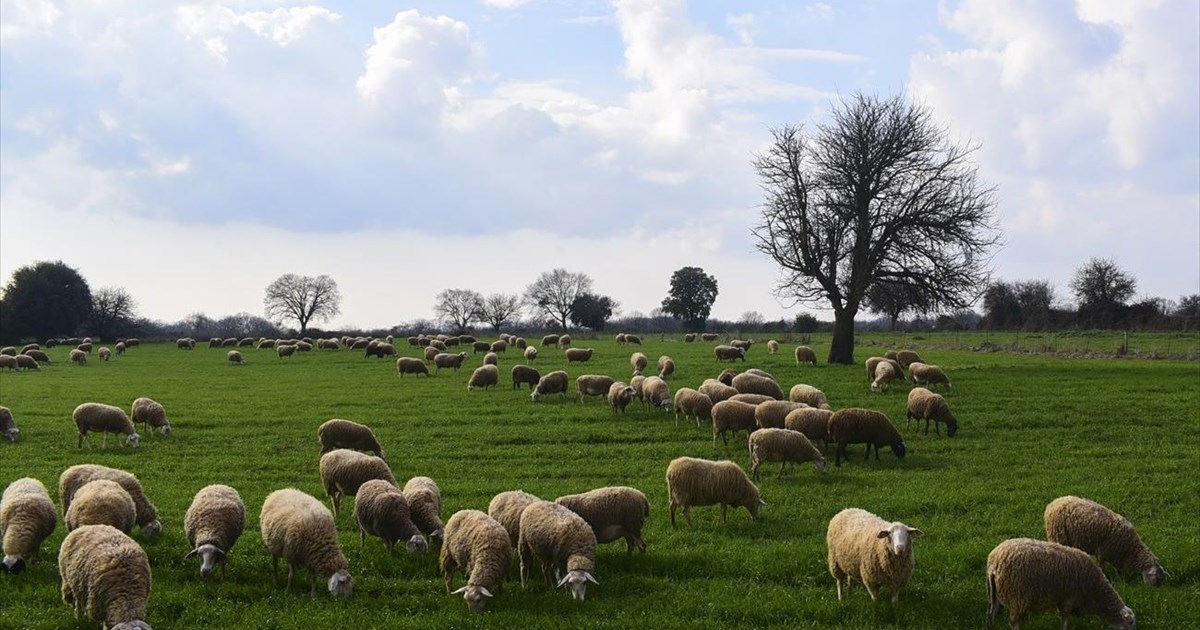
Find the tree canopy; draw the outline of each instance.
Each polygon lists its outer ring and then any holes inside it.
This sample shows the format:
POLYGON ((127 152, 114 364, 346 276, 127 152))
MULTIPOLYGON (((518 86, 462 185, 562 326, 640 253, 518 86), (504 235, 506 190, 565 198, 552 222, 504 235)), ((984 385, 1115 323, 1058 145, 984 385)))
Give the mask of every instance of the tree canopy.
POLYGON ((524 299, 531 309, 543 314, 557 323, 563 330, 567 329, 574 302, 580 294, 591 292, 593 281, 586 274, 569 272, 561 267, 542 273, 534 282, 527 287, 524 299))
POLYGON ((669 296, 662 301, 662 310, 673 317, 682 321, 685 330, 696 332, 702 331, 718 293, 718 283, 714 276, 707 275, 701 267, 685 266, 675 271, 671 276, 669 296))
POLYGON ((298 324, 302 335, 307 333, 308 324, 313 321, 328 320, 340 314, 340 304, 341 296, 336 282, 326 274, 315 277, 285 274, 274 281, 267 287, 264 302, 266 317, 277 320, 295 320, 298 324))
POLYGON ((92 294, 87 282, 77 270, 60 261, 42 261, 17 269, 13 274, 0 300, 0 334, 4 339, 14 341, 32 338, 43 339, 59 335, 75 335, 87 321, 92 311, 92 294))

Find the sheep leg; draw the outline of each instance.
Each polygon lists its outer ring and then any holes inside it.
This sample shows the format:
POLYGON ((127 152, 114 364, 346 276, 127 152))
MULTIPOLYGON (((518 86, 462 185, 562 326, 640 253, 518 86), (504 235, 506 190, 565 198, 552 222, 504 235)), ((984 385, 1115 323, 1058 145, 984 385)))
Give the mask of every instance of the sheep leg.
POLYGON ((835 465, 840 467, 844 458, 848 459, 846 452, 846 443, 841 441, 837 443, 835 454, 835 465))
POLYGON ((289 562, 288 567, 287 582, 286 580, 285 592, 290 592, 290 587, 292 583, 295 571, 295 565, 289 562))
POLYGON ((754 461, 752 468, 752 477, 754 481, 759 481, 759 468, 762 462, 754 461))
POLYGON ((310 581, 310 597, 315 599, 317 595, 316 586, 317 585, 316 574, 311 570, 309 571, 310 581))
POLYGON ((866 449, 865 453, 864 460, 865 461, 869 460, 870 455, 872 446, 872 444, 868 442, 866 445, 866 449))
POLYGON ((670 501, 670 521, 673 530, 675 528, 676 522, 675 520, 676 510, 678 506, 674 501, 670 501))
POLYGON ((102 435, 102 448, 106 448, 107 446, 107 438, 108 432, 103 430, 102 435))
POLYGON ((273 556, 272 571, 272 586, 277 589, 278 585, 278 572, 279 556, 273 556))
MULTIPOLYGON (((78 439, 78 448, 82 448, 86 437, 84 432, 80 432, 78 439)), ((715 436, 714 438, 714 447, 715 445, 715 436)), ((89 443, 89 449, 90 447, 90 441, 89 443)))
POLYGON ((526 544, 521 544, 518 551, 520 562, 520 579, 522 588, 528 588, 529 565, 531 552, 526 544))
POLYGON ((864 585, 866 588, 872 600, 873 601, 877 601, 878 594, 876 590, 872 586, 871 582, 864 581, 864 585))
POLYGON ((875 443, 875 447, 874 449, 876 461, 880 461, 879 445, 875 443))
POLYGON ((727 512, 727 505, 722 503, 719 518, 719 523, 723 526, 726 522, 727 512))
POLYGON ((787 461, 785 461, 781 463, 781 468, 779 473, 778 478, 782 478, 784 475, 785 470, 787 465, 787 461))
POLYGON ((683 514, 689 527, 690 528, 694 529, 694 524, 692 518, 690 514, 690 505, 683 507, 683 514))
POLYGON ((934 426, 936 435, 940 436, 940 424, 936 419, 934 422, 934 426))

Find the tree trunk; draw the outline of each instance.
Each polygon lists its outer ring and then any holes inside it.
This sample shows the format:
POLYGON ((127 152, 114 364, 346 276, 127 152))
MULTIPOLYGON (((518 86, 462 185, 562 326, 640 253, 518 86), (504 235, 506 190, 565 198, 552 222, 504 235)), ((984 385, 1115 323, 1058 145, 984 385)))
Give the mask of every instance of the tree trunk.
POLYGON ((856 313, 846 310, 835 312, 834 329, 830 352, 828 358, 828 364, 854 364, 854 318, 856 313))

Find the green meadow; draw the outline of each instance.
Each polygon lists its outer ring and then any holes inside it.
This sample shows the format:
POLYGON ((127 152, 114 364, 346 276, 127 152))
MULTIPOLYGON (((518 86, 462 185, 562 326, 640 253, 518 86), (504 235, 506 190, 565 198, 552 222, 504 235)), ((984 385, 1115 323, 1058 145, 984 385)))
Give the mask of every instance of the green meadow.
MULTIPOLYGON (((242 349, 249 363, 231 367, 222 349, 177 350, 173 344, 145 344, 107 363, 68 364, 64 347, 49 350, 54 362, 38 372, 0 373, 0 403, 11 409, 22 431, 19 444, 0 443, 0 484, 28 475, 44 481, 56 502, 58 474, 75 463, 97 463, 133 471, 159 509, 164 533, 146 548, 154 575, 147 621, 156 628, 671 628, 981 628, 986 606, 984 563, 991 548, 1010 537, 1043 537, 1042 509, 1057 496, 1072 494, 1095 499, 1130 518, 1171 575, 1160 589, 1107 571, 1143 628, 1176 629, 1200 625, 1200 364, 1193 361, 1081 358, 1005 352, 972 352, 951 334, 910 341, 948 373, 955 387, 946 396, 961 423, 957 438, 920 433, 904 421, 906 385, 871 394, 861 362, 886 346, 860 346, 855 366, 796 367, 787 344, 778 356, 755 344, 745 365, 771 371, 786 389, 803 381, 824 390, 834 407, 860 406, 885 411, 907 436, 908 457, 862 461, 863 446, 853 446, 847 463, 823 475, 808 465, 777 479, 778 465, 765 465, 760 487, 766 503, 757 522, 739 508, 724 527, 716 525, 717 508, 694 508, 695 529, 670 527, 664 472, 669 461, 683 455, 748 463, 744 434, 714 448, 710 429, 632 404, 627 415, 615 416, 600 399, 531 401, 528 390, 512 391, 507 375, 519 353, 501 355, 501 387, 469 393, 464 385, 483 355, 472 355, 464 371, 399 379, 392 360, 366 359, 360 351, 316 351, 284 359, 267 350, 242 349), (347 508, 336 523, 354 580, 354 597, 342 602, 323 592, 310 599, 305 573, 289 593, 271 586, 270 560, 258 531, 258 512, 268 492, 291 485, 325 500, 318 474, 317 425, 331 418, 348 418, 374 428, 398 479, 430 475, 443 489, 443 520, 459 509, 482 509, 501 490, 523 489, 548 499, 607 485, 637 486, 651 499, 652 515, 644 532, 649 552, 626 558, 623 541, 602 546, 586 603, 537 582, 523 590, 514 568, 503 592, 477 617, 442 587, 436 555, 387 554, 378 538, 361 545, 347 508), (860 507, 925 531, 914 543, 916 570, 896 609, 857 588, 840 604, 826 566, 825 530, 830 517, 845 507, 860 507), (202 580, 182 531, 183 515, 197 490, 214 482, 237 487, 248 508, 247 530, 230 553, 226 576, 202 580), (105 402, 126 408, 139 396, 150 396, 166 406, 174 434, 147 436, 136 450, 92 437, 90 447, 78 448, 70 412, 83 401, 105 402)), ((0 628, 95 628, 61 603, 55 558, 66 529, 61 525, 43 547, 42 559, 22 575, 0 575, 0 628)), ((630 352, 673 356, 678 369, 670 385, 695 387, 721 370, 709 345, 653 336, 640 348, 619 346, 607 336, 574 344, 596 349, 591 363, 567 365, 561 351, 544 348, 535 366, 544 374, 556 369, 628 379, 630 352)), ((1057 616, 1030 617, 1026 629, 1058 628, 1057 616)), ((1181 337, 1170 353, 1197 345, 1194 335, 1181 337)), ((1076 628, 1103 628, 1098 618, 1076 619, 1076 628)), ((829 347, 813 339, 822 362, 829 347)), ((416 357, 417 349, 398 345, 400 353, 416 357)))

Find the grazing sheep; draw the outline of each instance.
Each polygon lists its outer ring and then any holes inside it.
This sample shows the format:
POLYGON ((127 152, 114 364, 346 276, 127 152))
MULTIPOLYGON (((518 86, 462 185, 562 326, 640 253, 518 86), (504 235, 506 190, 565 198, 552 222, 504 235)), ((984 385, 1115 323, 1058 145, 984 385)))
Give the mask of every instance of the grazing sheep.
POLYGON ((795 361, 798 366, 806 363, 814 366, 817 364, 817 360, 815 352, 812 348, 804 345, 795 347, 795 361))
POLYGON ((1062 628, 1068 628, 1071 615, 1093 615, 1101 617, 1110 628, 1128 630, 1136 629, 1135 615, 1105 577, 1100 567, 1087 553, 1061 544, 1024 538, 1003 541, 990 552, 986 566, 988 601, 986 628, 991 629, 1001 608, 1008 607, 1010 626, 1017 630, 1028 613, 1052 610, 1058 611, 1062 628))
POLYGON ((151 569, 145 551, 127 535, 112 527, 100 524, 81 527, 68 534, 61 545, 58 560, 63 604, 73 607, 77 619, 84 612, 89 618, 115 630, 147 630, 151 627, 144 622, 147 601, 151 588, 151 569))
POLYGON ((518 349, 524 350, 529 346, 528 342, 525 338, 521 337, 514 338, 514 340, 512 345, 518 349))
POLYGON ((751 340, 746 340, 734 339, 729 342, 730 346, 737 348, 741 348, 748 351, 755 341, 751 340))
MULTIPOLYGON (((278 342, 274 339, 262 339, 255 344, 256 350, 270 349, 274 349, 278 342)), ((325 349, 324 344, 326 340, 321 340, 318 344, 318 349, 325 349)))
POLYGON ((643 527, 650 514, 650 504, 644 493, 634 488, 621 486, 615 486, 595 489, 585 493, 561 496, 555 499, 555 503, 564 506, 584 519, 591 528, 598 544, 605 544, 623 538, 627 544, 627 556, 630 556, 635 548, 645 553, 646 545, 641 533, 643 527))
POLYGON ((640 374, 632 376, 629 384, 634 389, 636 398, 644 403, 644 398, 642 390, 646 377, 640 374))
POLYGON ((240 352, 235 350, 232 350, 227 353, 227 359, 231 364, 236 365, 241 365, 245 363, 244 357, 240 352))
MULTIPOLYGON (((25 354, 19 354, 14 357, 18 369, 39 371, 40 369, 39 362, 32 356, 25 354)), ((72 359, 74 356, 75 350, 72 350, 72 359)), ((84 360, 86 363, 86 355, 84 355, 84 360)))
POLYGON ((747 393, 743 394, 739 393, 731 396, 728 400, 750 404, 756 406, 765 402, 776 400, 773 397, 761 394, 755 394, 747 393))
MULTIPOLYGON (((370 339, 360 337, 351 341, 349 345, 349 349, 354 350, 365 350, 370 344, 370 339)), ((433 340, 427 345, 434 345, 433 340)))
POLYGON ((127 348, 126 344, 123 342, 117 342, 114 348, 117 355, 123 355, 127 348))
POLYGON ((477 614, 484 612, 486 601, 502 591, 503 581, 511 565, 512 548, 505 528, 493 518, 478 510, 462 510, 453 514, 446 526, 446 537, 440 553, 439 566, 445 582, 447 592, 452 595, 462 594, 470 611, 477 614), (466 585, 451 592, 454 575, 460 571, 464 572, 467 578, 466 585))
POLYGON ((534 346, 527 346, 524 351, 523 355, 526 361, 531 364, 535 361, 538 355, 538 348, 534 346))
POLYGON ((716 379, 706 379, 698 389, 699 392, 708 396, 714 404, 738 395, 738 391, 734 388, 721 382, 716 379))
POLYGON ((17 370, 18 364, 15 356, 5 355, 0 355, 0 369, 17 370))
POLYGON ((340 343, 337 339, 324 339, 318 343, 318 349, 338 350, 342 349, 342 345, 340 343))
POLYGON ((248 337, 239 340, 238 347, 249 347, 255 345, 255 339, 248 337))
POLYGON ((25 354, 32 350, 40 350, 40 345, 36 343, 30 343, 23 346, 19 354, 25 354))
POLYGON ((288 563, 288 577, 285 589, 289 591, 297 567, 304 567, 310 574, 310 595, 315 598, 317 577, 327 578, 327 588, 330 593, 348 599, 352 593, 352 578, 348 570, 348 563, 338 543, 333 516, 319 500, 295 488, 285 488, 270 493, 263 504, 260 515, 260 526, 263 543, 272 557, 272 569, 273 587, 278 587, 278 565, 281 557, 288 563))
POLYGON ((12 442, 17 442, 19 437, 20 430, 16 425, 15 421, 10 409, 0 405, 0 434, 12 442))
POLYGON ((577 401, 582 403, 585 396, 607 396, 611 387, 615 382, 613 378, 602 375, 581 375, 575 380, 577 396, 577 401))
POLYGON ((734 361, 738 360, 745 361, 745 349, 726 345, 719 345, 714 347, 714 355, 717 361, 734 361))
POLYGON ((37 349, 33 349, 21 354, 23 354, 35 360, 39 364, 51 363, 52 362, 49 356, 43 351, 37 349))
POLYGON ((429 346, 430 348, 434 348, 442 352, 446 352, 448 349, 448 347, 444 341, 440 339, 435 339, 430 341, 429 346))
POLYGON ((779 344, 776 340, 772 339, 767 341, 768 354, 777 354, 779 349, 779 344))
POLYGON ((805 384, 797 384, 791 388, 788 399, 794 402, 799 402, 807 404, 808 406, 826 410, 832 410, 824 393, 815 387, 805 384))
POLYGON ((69 361, 82 366, 87 364, 88 354, 78 349, 72 349, 69 354, 69 361))
POLYGON ((518 548, 520 559, 520 571, 522 587, 527 587, 530 568, 535 558, 539 561, 543 575, 549 585, 554 585, 551 574, 558 578, 557 587, 567 587, 575 601, 585 601, 587 582, 599 584, 593 576, 597 539, 590 525, 580 516, 561 504, 539 501, 531 504, 522 511, 520 520, 518 548))
POLYGON ((318 428, 318 440, 321 447, 320 453, 324 454, 336 449, 350 449, 370 453, 382 459, 386 458, 386 454, 380 444, 372 430, 366 425, 342 419, 331 419, 321 424, 318 428))
POLYGON ((428 552, 428 542, 420 531, 412 521, 409 505, 401 490, 393 484, 381 479, 371 479, 362 484, 355 498, 353 519, 360 531, 360 543, 365 544, 366 535, 378 536, 384 543, 389 554, 393 552, 396 541, 406 540, 406 551, 411 554, 422 554, 428 552))
POLYGON ((81 526, 102 524, 111 526, 127 534, 131 533, 136 521, 136 507, 130 494, 115 481, 104 479, 95 479, 85 484, 74 494, 70 508, 65 511, 66 529, 70 531, 81 526))
POLYGON ((532 367, 525 365, 517 364, 512 367, 511 373, 513 385, 513 389, 520 389, 521 385, 528 384, 531 392, 540 380, 541 376, 539 372, 532 367))
POLYGON ((658 377, 664 380, 668 380, 674 373, 675 369, 675 363, 669 356, 663 355, 657 360, 658 377))
POLYGON ((943 384, 948 391, 953 389, 951 383, 943 370, 938 366, 916 362, 909 365, 914 385, 919 385, 930 386, 936 384, 943 384))
POLYGON ((432 478, 421 476, 410 478, 403 488, 403 494, 408 502, 413 523, 432 541, 439 542, 443 540, 444 526, 440 516, 441 508, 441 498, 440 489, 432 478))
POLYGON ((408 357, 401 357, 395 362, 400 379, 406 374, 412 374, 429 376, 429 372, 427 367, 424 362, 419 359, 408 357))
POLYGON ((829 418, 833 415, 833 411, 808 407, 792 410, 785 418, 785 429, 802 433, 811 441, 815 442, 819 440, 822 445, 822 450, 827 449, 829 438, 829 418))
POLYGON ((1162 586, 1167 574, 1156 557, 1142 540, 1130 521, 1118 513, 1094 501, 1073 496, 1063 496, 1046 505, 1044 516, 1047 540, 1068 546, 1096 556, 1099 565, 1110 562, 1122 573, 1141 573, 1144 583, 1154 586, 1162 586))
POLYGON ((641 346, 642 344, 642 340, 640 336, 633 334, 626 334, 626 343, 629 344, 641 346))
POLYGON ((788 463, 799 464, 806 462, 812 462, 819 473, 825 473, 827 469, 825 458, 802 433, 778 428, 764 428, 751 433, 748 440, 749 456, 753 479, 757 481, 759 477, 758 470, 763 462, 781 462, 780 476, 781 478, 788 463))
POLYGON ((893 350, 884 353, 884 358, 893 361, 898 361, 898 352, 893 350))
POLYGON ((214 337, 209 339, 208 346, 210 348, 217 348, 221 347, 223 339, 214 337))
POLYGON ((121 485, 134 501, 137 523, 144 538, 151 540, 155 538, 161 530, 161 525, 155 505, 149 500, 136 476, 125 471, 92 464, 73 465, 60 475, 58 491, 64 515, 68 512, 77 491, 90 481, 98 479, 105 479, 113 481, 121 485))
POLYGON ((777 380, 774 375, 761 369, 755 368, 750 368, 741 373, 755 375, 772 380, 777 380))
POLYGON ((491 344, 487 342, 473 342, 472 347, 474 353, 485 352, 489 352, 491 349, 491 344))
POLYGON ((445 354, 435 347, 431 346, 426 346, 423 352, 424 360, 427 362, 432 361, 440 354, 445 354))
POLYGON ((417 337, 417 346, 422 348, 427 347, 431 344, 433 340, 423 335, 417 337))
POLYGON ((881 392, 890 389, 891 383, 897 374, 890 362, 881 362, 875 369, 875 378, 870 387, 871 391, 876 392, 881 392))
POLYGON ((843 597, 843 583, 848 591, 853 580, 862 581, 872 600, 876 600, 882 586, 889 589, 893 606, 897 605, 900 591, 910 580, 913 569, 912 539, 922 536, 923 532, 899 522, 889 522, 863 509, 849 508, 841 511, 830 520, 827 531, 828 567, 836 582, 839 602, 843 597))
POLYGON ((507 351, 508 343, 503 340, 499 340, 490 344, 489 350, 494 353, 504 353, 507 351))
POLYGON ((643 374, 648 364, 648 357, 644 354, 640 352, 634 352, 630 358, 630 365, 633 375, 643 374))
POLYGON ((557 344, 558 348, 563 349, 569 348, 572 343, 572 338, 568 335, 564 334, 559 337, 557 344))
POLYGON ((888 357, 897 361, 905 370, 909 369, 911 364, 919 362, 924 364, 924 360, 916 352, 908 350, 904 350, 897 352, 895 357, 888 357))
POLYGON ((849 444, 865 443, 867 447, 864 459, 868 459, 873 445, 878 462, 880 446, 888 445, 897 459, 903 459, 906 452, 906 446, 899 432, 886 415, 881 412, 859 408, 847 408, 835 412, 829 419, 828 430, 830 438, 837 443, 835 463, 839 467, 843 459, 848 459, 845 448, 849 444))
POLYGON ((82 448, 89 432, 100 432, 103 436, 103 444, 106 448, 107 433, 115 433, 124 435, 127 446, 136 447, 140 444, 140 437, 136 432, 135 426, 123 410, 117 407, 98 403, 83 403, 76 407, 72 415, 73 420, 78 432, 78 447, 82 448))
POLYGON ((895 378, 898 378, 902 382, 906 381, 903 369, 897 361, 883 357, 871 357, 866 360, 865 364, 868 384, 876 379, 876 369, 878 365, 885 362, 890 363, 895 374, 895 378))
POLYGON ((784 400, 785 398, 783 391, 777 382, 771 378, 765 377, 755 373, 744 372, 734 377, 731 385, 741 393, 758 394, 768 396, 776 400, 784 400))
POLYGON ((14 346, 6 346, 0 349, 0 356, 14 356, 18 354, 14 346))
POLYGON ((677 424, 680 412, 686 417, 694 417, 697 427, 701 427, 701 420, 712 422, 713 399, 700 391, 685 387, 676 391, 673 401, 673 408, 677 424))
POLYGON ((238 492, 230 486, 215 484, 204 487, 198 491, 185 514, 184 529, 188 542, 192 549, 184 558, 199 556, 201 561, 200 573, 203 578, 209 576, 214 566, 220 562, 223 576, 228 553, 244 531, 246 523, 245 506, 238 492))
POLYGON ((106 362, 110 360, 112 354, 110 349, 106 347, 101 347, 98 351, 98 358, 102 361, 106 362))
POLYGON ((536 402, 541 398, 550 394, 558 393, 563 395, 565 399, 567 393, 569 376, 567 372, 559 370, 542 376, 538 383, 533 389, 531 395, 531 399, 536 402))
MULTIPOLYGON (((435 372, 440 372, 440 369, 447 368, 452 368, 455 372, 460 368, 468 356, 468 353, 462 352, 455 354, 442 353, 438 352, 432 359, 436 368, 435 372)), ((494 355, 489 353, 489 357, 494 355)))
POLYGON ((716 380, 728 386, 732 386, 733 378, 742 372, 730 368, 726 368, 721 371, 716 380))
POLYGON ((279 358, 289 357, 295 354, 298 350, 297 345, 287 344, 285 345, 279 345, 276 347, 276 351, 279 358))
POLYGON ((454 337, 449 337, 443 340, 443 342, 448 348, 458 346, 462 343, 457 336, 454 337))
POLYGON ((670 462, 666 474, 670 504, 670 517, 672 528, 674 528, 676 510, 681 508, 689 527, 694 527, 690 514, 690 507, 698 506, 720 505, 719 523, 723 525, 726 521, 727 507, 745 507, 750 513, 752 519, 757 520, 760 507, 767 504, 761 498, 759 490, 740 467, 730 460, 714 461, 688 457, 679 457, 670 462))
POLYGON ((669 385, 663 379, 653 376, 645 378, 642 382, 641 391, 643 402, 653 408, 663 409, 665 411, 671 408, 672 402, 669 385))
POLYGON ((195 345, 194 339, 186 338, 180 338, 176 340, 177 349, 190 350, 194 349, 195 345))
POLYGON ((498 355, 494 352, 488 352, 485 356, 483 360, 483 364, 488 365, 498 365, 498 355))
POLYGON ((564 353, 568 363, 577 362, 585 362, 589 361, 594 351, 590 348, 567 348, 564 353))
POLYGON ((499 373, 497 366, 493 364, 486 364, 474 370, 467 385, 467 391, 472 391, 478 388, 486 389, 498 385, 499 373))
POLYGON ((240 341, 236 338, 227 338, 222 341, 222 347, 237 347, 240 341))
POLYGON ((627 406, 637 394, 636 390, 631 386, 623 382, 616 381, 610 386, 607 395, 607 400, 610 407, 614 414, 619 412, 624 413, 627 406))
POLYGON ((767 428, 784 429, 786 417, 791 411, 809 406, 802 403, 798 403, 787 401, 772 400, 759 403, 755 407, 755 423, 758 428, 767 428))
POLYGON ((345 495, 355 495, 362 484, 371 479, 385 480, 395 486, 397 482, 386 462, 381 458, 348 449, 335 449, 322 455, 319 462, 319 471, 323 486, 330 500, 335 518, 339 514, 341 497, 345 495))
POLYGON ((394 345, 387 343, 377 343, 374 347, 368 346, 366 353, 364 358, 374 356, 380 358, 394 356, 397 354, 394 345))
POLYGON ((735 433, 740 430, 744 430, 749 434, 757 429, 755 414, 755 405, 732 400, 727 400, 714 404, 711 411, 713 434, 713 445, 716 446, 717 438, 721 438, 723 444, 728 444, 727 432, 735 433))
POLYGON ((906 413, 908 420, 917 419, 919 428, 920 420, 925 419, 925 434, 927 434, 930 420, 934 420, 935 432, 940 435, 940 424, 944 422, 947 426, 947 433, 949 437, 954 437, 958 429, 958 421, 949 408, 943 396, 922 387, 915 387, 908 393, 906 413))
POLYGON ((615 336, 615 340, 618 345, 624 345, 626 342, 626 336, 624 333, 620 333, 615 336))
POLYGON ((695 343, 697 336, 694 332, 685 334, 683 339, 685 343, 695 343))
POLYGON ((711 342, 717 340, 720 334, 714 333, 701 333, 701 340, 705 342, 711 342))
POLYGON ((500 492, 490 501, 487 514, 502 525, 506 531, 512 548, 516 548, 519 543, 519 527, 521 514, 528 505, 543 500, 537 496, 522 490, 500 492))
POLYGON ((57 513, 44 485, 37 479, 26 477, 14 481, 6 487, 0 500, 0 538, 4 555, 0 569, 15 574, 23 571, 28 563, 39 557, 41 544, 52 534, 57 524, 57 513))
POLYGON ((152 436, 154 429, 160 429, 162 434, 168 437, 171 433, 171 427, 164 408, 161 404, 149 398, 139 397, 133 401, 131 408, 131 419, 134 424, 141 423, 145 425, 147 434, 152 436))

